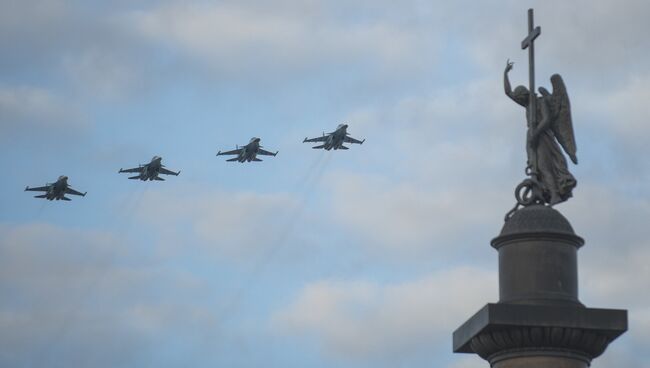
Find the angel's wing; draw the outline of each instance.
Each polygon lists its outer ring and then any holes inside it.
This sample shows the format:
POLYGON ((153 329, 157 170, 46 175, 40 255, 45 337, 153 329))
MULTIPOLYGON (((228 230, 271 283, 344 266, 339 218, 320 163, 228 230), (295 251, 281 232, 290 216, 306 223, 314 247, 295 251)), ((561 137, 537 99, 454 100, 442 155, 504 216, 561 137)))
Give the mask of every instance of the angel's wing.
POLYGON ((551 83, 553 87, 553 92, 551 96, 551 102, 553 114, 552 125, 552 129, 556 138, 574 164, 577 164, 576 150, 577 150, 572 122, 570 104, 566 88, 561 76, 555 73, 551 78, 551 83))

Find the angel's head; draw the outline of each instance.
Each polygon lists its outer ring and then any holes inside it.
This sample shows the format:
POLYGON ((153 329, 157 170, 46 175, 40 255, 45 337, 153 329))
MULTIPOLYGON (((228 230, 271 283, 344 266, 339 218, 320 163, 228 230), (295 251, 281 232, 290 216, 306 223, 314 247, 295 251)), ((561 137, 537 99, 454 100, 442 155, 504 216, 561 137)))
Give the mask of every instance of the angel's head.
POLYGON ((513 97, 519 104, 523 105, 527 105, 529 102, 529 98, 530 94, 528 90, 525 86, 521 85, 515 88, 513 92, 513 97))

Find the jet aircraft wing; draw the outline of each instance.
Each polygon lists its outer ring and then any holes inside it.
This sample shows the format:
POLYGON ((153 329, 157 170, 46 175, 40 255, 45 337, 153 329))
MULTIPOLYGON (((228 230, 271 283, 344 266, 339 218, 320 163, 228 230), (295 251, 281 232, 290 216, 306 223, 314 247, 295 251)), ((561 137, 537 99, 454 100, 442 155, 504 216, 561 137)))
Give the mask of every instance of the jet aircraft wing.
POLYGON ((87 193, 82 193, 75 190, 69 187, 67 187, 65 193, 68 194, 69 194, 81 196, 85 196, 86 194, 87 193))
POLYGON ((361 140, 358 140, 349 136, 345 136, 344 138, 344 142, 349 143, 361 144, 366 141, 364 140, 366 139, 359 141, 361 140))
POLYGON ((258 149, 258 154, 261 155, 272 156, 276 156, 278 152, 273 153, 265 150, 261 148, 258 149))
POLYGON ((163 167, 162 166, 159 170, 159 173, 167 175, 173 175, 178 176, 180 174, 180 170, 179 172, 174 172, 163 167))
POLYGON ((32 187, 34 188, 27 187, 26 186, 25 191, 48 191, 50 187, 48 186, 43 186, 41 187, 32 187))
POLYGON ((324 135, 323 136, 315 138, 310 138, 312 139, 305 138, 303 141, 303 143, 310 142, 323 142, 327 140, 328 138, 328 136, 324 135))
POLYGON ((128 169, 121 169, 120 168, 119 173, 140 173, 142 172, 144 167, 142 165, 141 167, 128 169))
POLYGON ((236 149, 231 151, 221 152, 220 150, 217 154, 217 156, 222 155, 238 155, 242 152, 243 148, 238 148, 240 149, 236 149))

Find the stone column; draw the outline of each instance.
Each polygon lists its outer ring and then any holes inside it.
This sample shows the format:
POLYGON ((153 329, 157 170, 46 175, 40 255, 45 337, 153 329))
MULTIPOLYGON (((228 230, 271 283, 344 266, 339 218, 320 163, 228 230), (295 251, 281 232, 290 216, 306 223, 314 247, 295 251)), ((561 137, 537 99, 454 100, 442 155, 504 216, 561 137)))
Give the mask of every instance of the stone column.
POLYGON ((578 299, 577 251, 585 242, 575 234, 569 222, 557 211, 548 206, 532 205, 519 210, 505 223, 499 236, 492 240, 492 246, 499 252, 499 303, 488 304, 453 333, 453 352, 478 354, 495 368, 587 368, 592 360, 602 354, 610 342, 627 330, 627 311, 619 310, 586 308, 578 299))

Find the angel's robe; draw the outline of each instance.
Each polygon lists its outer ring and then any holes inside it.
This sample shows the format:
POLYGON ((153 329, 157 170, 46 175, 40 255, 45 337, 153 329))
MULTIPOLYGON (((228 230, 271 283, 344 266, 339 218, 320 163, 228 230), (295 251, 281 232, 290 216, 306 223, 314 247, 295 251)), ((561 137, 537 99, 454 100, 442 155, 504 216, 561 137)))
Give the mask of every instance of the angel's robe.
MULTIPOLYGON (((569 171, 566 159, 552 129, 552 125, 556 122, 551 120, 544 130, 540 132, 536 145, 529 144, 529 161, 531 164, 535 161, 534 167, 536 167, 538 180, 542 183, 545 196, 547 201, 552 205, 566 200, 572 196, 572 191, 577 183, 575 178, 569 171)), ((552 103, 550 99, 545 97, 539 97, 537 101, 537 121, 541 122, 544 118, 553 119, 553 116, 544 116, 553 110, 547 104, 552 103)))

